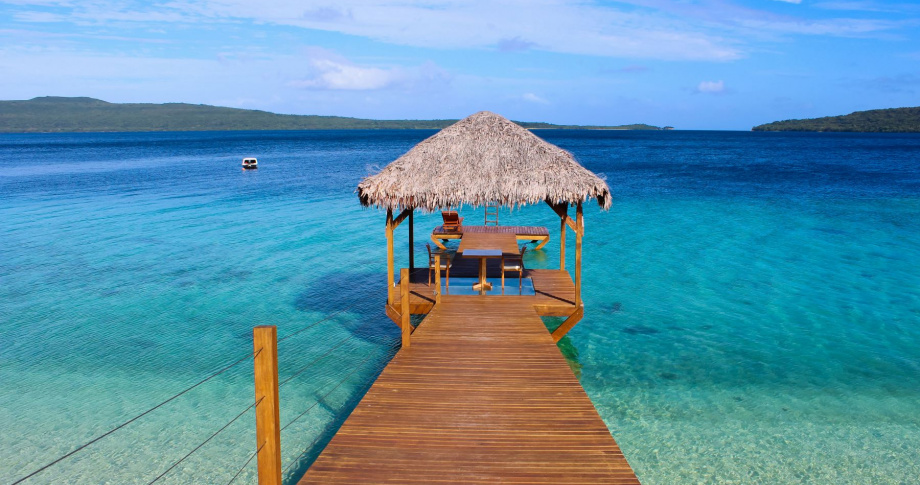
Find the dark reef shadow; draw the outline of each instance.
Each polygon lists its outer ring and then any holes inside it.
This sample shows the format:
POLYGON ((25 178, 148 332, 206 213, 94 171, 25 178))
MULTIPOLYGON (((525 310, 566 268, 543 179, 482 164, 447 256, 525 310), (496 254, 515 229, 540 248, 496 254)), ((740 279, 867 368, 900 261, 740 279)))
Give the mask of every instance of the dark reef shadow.
POLYGON ((660 330, 650 327, 639 325, 622 328, 622 332, 632 335, 652 335, 660 333, 660 330))
POLYGON ((381 338, 390 339, 398 334, 398 329, 385 314, 386 290, 386 273, 365 271, 338 271, 323 275, 307 286, 299 293, 294 302, 295 309, 305 312, 318 312, 328 315, 338 312, 352 316, 354 318, 337 320, 349 333, 365 341, 380 342, 381 338))

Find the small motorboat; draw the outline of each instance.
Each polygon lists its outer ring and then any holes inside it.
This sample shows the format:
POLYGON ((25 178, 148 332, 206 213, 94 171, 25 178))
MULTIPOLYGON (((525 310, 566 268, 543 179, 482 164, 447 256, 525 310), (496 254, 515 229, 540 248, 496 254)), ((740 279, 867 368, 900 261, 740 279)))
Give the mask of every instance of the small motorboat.
POLYGON ((256 158, 244 158, 242 162, 242 168, 245 169, 257 169, 258 167, 258 162, 256 158))

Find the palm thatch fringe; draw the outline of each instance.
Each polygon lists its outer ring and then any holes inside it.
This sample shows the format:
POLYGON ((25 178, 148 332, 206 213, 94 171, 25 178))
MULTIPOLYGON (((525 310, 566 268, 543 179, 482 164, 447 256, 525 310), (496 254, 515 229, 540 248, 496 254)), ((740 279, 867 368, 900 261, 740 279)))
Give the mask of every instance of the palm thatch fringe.
POLYGON ((546 201, 556 204, 574 204, 595 197, 602 208, 607 209, 611 206, 610 190, 605 181, 579 164, 570 153, 541 139, 529 131, 499 115, 484 111, 470 116, 442 130, 420 143, 376 174, 365 178, 359 183, 357 191, 362 205, 393 209, 417 208, 430 212, 463 205, 481 206, 490 203, 513 207, 546 201))

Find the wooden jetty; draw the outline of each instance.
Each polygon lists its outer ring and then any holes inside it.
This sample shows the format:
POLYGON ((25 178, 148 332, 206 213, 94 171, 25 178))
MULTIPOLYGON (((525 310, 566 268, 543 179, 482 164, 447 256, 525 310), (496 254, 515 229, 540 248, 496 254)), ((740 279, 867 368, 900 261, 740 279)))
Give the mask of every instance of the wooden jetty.
POLYGON ((584 483, 635 484, 639 482, 531 304, 514 296, 444 296, 413 334, 411 347, 401 350, 383 372, 299 484, 350 483, 584 483))
MULTIPOLYGON (((362 205, 386 208, 387 297, 385 312, 401 329, 403 345, 299 483, 588 483, 635 484, 639 481, 556 345, 558 341, 585 315, 581 295, 582 276, 583 202, 594 197, 604 210, 610 207, 610 193, 605 181, 580 165, 571 154, 542 140, 521 127, 493 113, 480 112, 442 130, 357 186, 362 205), (550 240, 547 228, 523 226, 494 226, 464 226, 452 231, 434 229, 431 240, 443 250, 445 240, 460 239, 458 253, 437 253, 431 263, 415 267, 414 210, 434 211, 468 205, 493 207, 532 204, 545 201, 559 217, 559 269, 526 269, 527 293, 515 283, 490 289, 487 279, 501 276, 500 261, 521 259, 518 241, 536 241, 538 250, 550 240), (408 221, 409 268, 394 268, 394 231, 408 221), (441 258, 451 258, 450 289, 442 290, 440 269, 429 284, 429 268, 440 268, 441 258), (566 231, 575 232, 574 275, 566 271, 566 231), (548 331, 540 316, 566 317, 558 328, 548 331), (451 294, 456 284, 470 285, 471 295, 451 294), (428 314, 415 329, 410 324, 410 314, 428 314), (575 219, 568 213, 575 206, 575 219)), ((456 213, 444 215, 453 222, 456 213)))
MULTIPOLYGON (((555 344, 574 323, 562 325, 560 334, 550 333, 539 316, 582 316, 581 307, 575 307, 576 287, 566 270, 528 269, 524 276, 532 279, 534 295, 513 294, 467 295, 439 294, 440 276, 429 286, 427 267, 411 272, 404 268, 388 309, 395 322, 400 323, 404 301, 411 312, 428 314, 411 335, 411 345, 404 347, 388 365, 301 481, 300 485, 319 483, 580 483, 639 484, 629 464, 555 344)), ((455 255, 452 277, 470 277, 478 271, 478 263, 455 255)), ((474 233, 478 245, 501 247, 500 233, 474 233)), ((493 279, 499 270, 495 265, 487 270, 493 279)))

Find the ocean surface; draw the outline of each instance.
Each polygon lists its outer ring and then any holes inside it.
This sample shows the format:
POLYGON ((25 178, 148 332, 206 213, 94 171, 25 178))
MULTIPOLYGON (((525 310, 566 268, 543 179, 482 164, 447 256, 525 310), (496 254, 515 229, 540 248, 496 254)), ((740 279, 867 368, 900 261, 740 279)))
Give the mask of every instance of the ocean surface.
MULTIPOLYGON (((285 480, 296 481, 398 347, 398 329, 384 316, 385 276, 384 213, 360 207, 354 189, 360 179, 392 161, 432 131, 336 131, 0 135, 0 483, 12 483, 78 449, 23 483, 255 483, 253 394, 252 381, 252 326, 278 325, 285 480), (258 156, 261 168, 245 172, 239 168, 243 156, 258 156)), ((572 152, 587 168, 605 176, 615 195, 610 212, 587 206, 584 262, 586 317, 561 344, 574 370, 644 484, 914 484, 920 469, 920 135, 717 132, 541 131, 536 134, 572 152)), ((501 212, 503 224, 548 225, 554 240, 541 251, 527 252, 528 266, 553 268, 558 264, 558 218, 544 205, 501 212)), ((437 223, 437 215, 417 216, 416 255, 423 258, 427 231, 437 223)), ((407 265, 406 232, 397 230, 397 265, 407 265)), ((482 218, 482 209, 461 209, 468 223, 482 218)))

